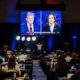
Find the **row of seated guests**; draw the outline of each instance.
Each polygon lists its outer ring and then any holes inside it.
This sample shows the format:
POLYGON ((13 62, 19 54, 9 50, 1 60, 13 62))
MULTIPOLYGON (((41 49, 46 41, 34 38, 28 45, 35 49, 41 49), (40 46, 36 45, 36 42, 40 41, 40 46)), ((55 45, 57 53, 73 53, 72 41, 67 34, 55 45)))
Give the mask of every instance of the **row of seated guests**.
POLYGON ((74 53, 68 53, 67 57, 65 58, 68 63, 69 63, 70 67, 73 65, 78 68, 78 66, 77 66, 80 62, 78 54, 77 54, 73 52, 74 53))
POLYGON ((28 53, 26 56, 26 53, 21 53, 21 54, 16 57, 16 58, 18 61, 22 61, 31 60, 32 59, 30 55, 28 53))
POLYGON ((49 67, 50 69, 51 67, 50 72, 46 72, 49 74, 47 76, 48 80, 58 80, 58 76, 59 77, 67 76, 67 73, 69 69, 69 67, 67 63, 63 57, 62 56, 58 58, 56 63, 56 60, 53 61, 55 62, 51 62, 51 65, 53 66, 49 67), (53 64, 54 65, 52 65, 52 64, 53 64))
POLYGON ((16 58, 22 69, 22 73, 23 75, 26 71, 27 72, 31 80, 32 78, 32 70, 33 62, 31 57, 30 54, 26 54, 25 52, 21 52, 17 57, 16 55, 16 58), (25 67, 24 68, 24 66, 25 66, 25 67), (23 71, 23 69, 24 69, 24 70, 23 71))
MULTIPOLYGON (((7 54, 7 62, 5 58, 6 57, 3 57, 4 61, 2 61, 1 65, 1 69, 5 72, 7 72, 11 70, 14 70, 18 72, 18 73, 20 77, 21 73, 18 63, 17 63, 12 51, 8 51, 7 54), (5 63, 5 64, 4 65, 4 63, 5 63), (3 65, 5 66, 2 66, 3 65)), ((4 73, 2 74, 4 75, 4 73)), ((5 77, 6 76, 4 76, 4 77, 5 77)))
MULTIPOLYGON (((7 51, 7 62, 4 56, 3 58, 0 53, 0 80, 4 80, 2 79, 5 78, 6 74, 5 76, 4 73, 5 71, 6 73, 9 72, 13 71, 11 72, 16 72, 18 77, 21 77, 21 73, 20 64, 19 66, 18 61, 21 60, 19 59, 23 57, 18 56, 20 57, 17 61, 16 57, 12 51, 7 51)), ((26 60, 27 60, 27 56, 25 59, 26 60)), ((25 77, 25 74, 22 76, 25 77)), ((22 58, 24 59, 24 57, 22 58)), ((29 60, 29 57, 28 58, 29 60)), ((31 58, 30 57, 30 59, 31 59, 31 58)))
POLYGON ((19 65, 15 58, 15 56, 14 56, 12 51, 8 51, 10 52, 7 52, 8 56, 8 65, 6 65, 4 69, 7 70, 14 69, 18 71, 19 75, 21 75, 21 73, 19 65))
POLYGON ((51 59, 50 62, 48 69, 47 66, 44 61, 44 59, 40 60, 42 61, 40 64, 43 62, 43 66, 41 65, 43 68, 44 66, 45 64, 45 68, 42 69, 45 70, 43 71, 47 73, 47 79, 50 80, 58 80, 63 77, 66 78, 68 73, 73 72, 71 71, 75 72, 76 70, 77 68, 77 70, 80 69, 80 61, 78 57, 78 54, 77 54, 73 52, 73 53, 61 51, 59 50, 55 51, 57 52, 53 52, 50 54, 47 55, 49 56, 44 56, 44 58, 48 58, 51 59), (46 67, 46 71, 45 69, 46 67))

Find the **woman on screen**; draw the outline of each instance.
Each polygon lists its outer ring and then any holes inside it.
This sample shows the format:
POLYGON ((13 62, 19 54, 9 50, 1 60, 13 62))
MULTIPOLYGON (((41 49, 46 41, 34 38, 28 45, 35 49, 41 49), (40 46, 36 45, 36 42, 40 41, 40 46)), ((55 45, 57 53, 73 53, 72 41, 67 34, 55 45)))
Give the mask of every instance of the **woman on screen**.
POLYGON ((55 15, 51 13, 47 16, 46 20, 46 24, 44 28, 43 27, 43 32, 49 33, 48 32, 52 33, 55 32, 53 33, 60 32, 60 27, 59 27, 57 22, 56 19, 55 15))
POLYGON ((44 37, 43 40, 44 47, 47 47, 44 49, 47 50, 48 54, 49 53, 53 51, 57 48, 56 43, 57 39, 56 38, 56 33, 57 35, 60 31, 60 27, 59 27, 57 22, 56 19, 55 15, 51 13, 47 16, 46 21, 46 23, 43 29, 43 33, 46 34, 48 34, 43 36, 44 37), (55 35, 54 36, 54 34, 55 34, 55 35), (45 45, 46 45, 47 46, 45 46, 45 45))

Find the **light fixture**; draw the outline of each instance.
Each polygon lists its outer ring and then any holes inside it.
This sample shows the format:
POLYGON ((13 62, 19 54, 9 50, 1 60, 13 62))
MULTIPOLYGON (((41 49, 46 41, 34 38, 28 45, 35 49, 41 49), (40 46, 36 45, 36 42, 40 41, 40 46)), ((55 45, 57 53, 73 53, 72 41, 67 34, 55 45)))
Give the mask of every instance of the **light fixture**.
POLYGON ((32 41, 36 41, 36 37, 34 35, 32 38, 32 41))
POLYGON ((20 36, 16 36, 16 39, 17 41, 20 40, 20 36))
POLYGON ((31 37, 27 37, 26 39, 28 42, 31 41, 31 37))
POLYGON ((23 36, 21 39, 21 41, 25 41, 25 37, 23 36))

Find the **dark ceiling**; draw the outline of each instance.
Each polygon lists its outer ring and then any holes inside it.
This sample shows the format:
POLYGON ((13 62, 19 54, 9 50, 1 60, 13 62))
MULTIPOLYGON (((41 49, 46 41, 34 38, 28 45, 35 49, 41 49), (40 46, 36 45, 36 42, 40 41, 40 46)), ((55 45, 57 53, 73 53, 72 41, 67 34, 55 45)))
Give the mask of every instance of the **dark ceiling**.
POLYGON ((80 0, 64 0, 66 8, 65 12, 64 10, 63 13, 63 21, 66 22, 76 22, 74 23, 79 22, 80 22, 80 0))
MULTIPOLYGON (((64 2, 66 7, 66 10, 65 11, 64 10, 62 15, 63 16, 63 21, 64 23, 70 23, 71 22, 77 23, 80 22, 80 0, 64 0, 64 2)), ((0 0, 0 22, 6 22, 7 19, 7 15, 6 15, 8 13, 8 8, 7 7, 8 5, 10 5, 9 0, 0 0)), ((15 0, 15 3, 12 2, 13 5, 14 5, 14 7, 15 7, 16 4, 16 0, 15 0)), ((13 8, 12 9, 13 9, 13 8)), ((15 8, 14 8, 15 9, 15 8)), ((12 16, 13 16, 13 15, 12 16)))

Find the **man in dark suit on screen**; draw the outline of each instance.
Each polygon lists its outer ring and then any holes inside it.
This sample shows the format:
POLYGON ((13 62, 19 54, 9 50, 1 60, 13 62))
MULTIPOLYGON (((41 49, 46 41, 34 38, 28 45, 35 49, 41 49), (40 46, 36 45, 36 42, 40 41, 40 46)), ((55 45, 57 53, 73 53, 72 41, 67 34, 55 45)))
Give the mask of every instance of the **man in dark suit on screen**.
POLYGON ((39 32, 39 26, 34 23, 34 17, 35 17, 34 13, 30 12, 28 12, 26 16, 26 23, 22 24, 21 25, 21 34, 26 35, 26 34, 33 35, 34 35, 34 32, 39 32))

